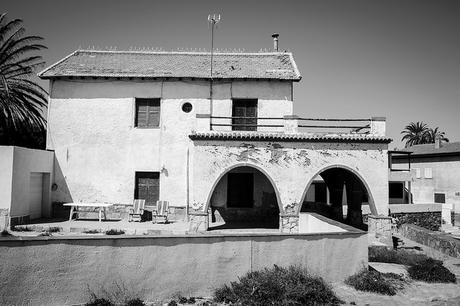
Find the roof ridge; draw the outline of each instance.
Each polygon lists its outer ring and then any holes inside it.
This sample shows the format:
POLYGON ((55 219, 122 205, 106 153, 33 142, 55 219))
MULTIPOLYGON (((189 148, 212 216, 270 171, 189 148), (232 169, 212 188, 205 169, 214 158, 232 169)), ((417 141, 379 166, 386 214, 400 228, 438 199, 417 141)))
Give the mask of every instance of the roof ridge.
MULTIPOLYGON (((141 51, 135 50, 102 50, 80 49, 76 49, 71 55, 74 53, 77 54, 78 52, 87 53, 102 53, 125 54, 168 54, 175 55, 179 54, 200 55, 209 55, 212 53, 209 51, 157 51, 139 50, 141 51)), ((224 52, 214 51, 212 55, 288 55, 292 56, 292 52, 282 51, 284 52, 224 52)))

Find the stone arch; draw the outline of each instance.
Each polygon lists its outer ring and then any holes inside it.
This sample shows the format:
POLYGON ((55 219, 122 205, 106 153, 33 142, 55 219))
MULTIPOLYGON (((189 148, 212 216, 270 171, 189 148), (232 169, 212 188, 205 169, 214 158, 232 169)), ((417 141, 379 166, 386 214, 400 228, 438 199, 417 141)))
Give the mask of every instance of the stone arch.
POLYGON ((369 207, 373 215, 377 215, 377 210, 375 205, 375 201, 370 187, 367 182, 359 172, 349 166, 342 164, 333 164, 322 168, 316 172, 314 174, 309 180, 306 185, 303 192, 301 199, 300 205, 299 205, 297 213, 301 213, 300 212, 304 203, 304 200, 309 189, 313 181, 317 176, 326 171, 332 169, 336 168, 340 168, 350 172, 357 177, 362 184, 366 190, 368 197, 369 202, 369 207))
POLYGON ((226 168, 217 178, 214 182, 208 194, 204 211, 207 212, 210 207, 210 204, 212 196, 216 188, 216 187, 223 177, 231 171, 231 170, 242 167, 250 167, 255 169, 261 172, 270 182, 275 192, 277 202, 280 213, 284 212, 283 207, 280 199, 280 195, 277 187, 274 181, 270 175, 262 168, 259 166, 249 163, 238 163, 233 165, 226 168))

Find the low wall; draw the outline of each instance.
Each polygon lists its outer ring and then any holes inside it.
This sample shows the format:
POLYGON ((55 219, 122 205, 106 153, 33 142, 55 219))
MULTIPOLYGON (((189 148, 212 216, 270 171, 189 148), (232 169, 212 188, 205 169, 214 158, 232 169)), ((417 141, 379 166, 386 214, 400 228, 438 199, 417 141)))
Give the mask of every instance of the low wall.
POLYGON ((429 203, 425 204, 390 204, 389 206, 390 212, 391 214, 398 213, 409 213, 430 212, 441 212, 442 208, 442 204, 438 203, 429 203))
POLYGON ((195 296, 210 296, 213 289, 225 283, 233 281, 247 272, 273 266, 302 265, 329 281, 341 281, 367 264, 367 234, 356 229, 356 232, 296 235, 284 234, 260 234, 159 236, 79 237, 38 237, 25 239, 0 238, 0 254, 2 275, 0 289, 0 304, 64 305, 84 303, 89 300, 88 288, 96 292, 116 281, 138 292, 140 297, 148 301, 162 300, 178 293, 195 296))
POLYGON ((453 238, 451 235, 440 232, 434 232, 418 226, 411 224, 404 224, 399 228, 399 233, 403 236, 418 243, 422 244, 441 252, 449 256, 460 258, 460 240, 453 238))
POLYGON ((352 229, 352 228, 344 224, 330 219, 318 214, 314 213, 299 213, 299 233, 322 233, 345 232, 348 230, 352 229))

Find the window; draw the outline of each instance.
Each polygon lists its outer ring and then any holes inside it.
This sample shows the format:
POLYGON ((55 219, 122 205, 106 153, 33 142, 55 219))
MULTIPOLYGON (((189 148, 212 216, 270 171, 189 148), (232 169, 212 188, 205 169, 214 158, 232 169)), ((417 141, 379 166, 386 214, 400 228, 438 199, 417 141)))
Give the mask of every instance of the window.
POLYGON ((192 107, 193 108, 191 103, 187 102, 183 104, 182 107, 182 111, 186 113, 188 113, 192 111, 192 107))
POLYGON ((425 168, 424 171, 424 177, 427 179, 432 179, 433 177, 432 172, 432 168, 425 168))
POLYGON ((445 193, 434 193, 434 202, 437 203, 445 203, 445 193))
POLYGON ((145 205, 156 205, 156 201, 159 200, 159 186, 160 188, 159 172, 135 172, 135 193, 134 195, 135 199, 145 199, 145 205))
POLYGON ((232 116, 232 130, 255 131, 257 130, 257 99, 233 99, 232 116))
POLYGON ((416 173, 416 178, 421 178, 421 170, 418 168, 414 168, 416 173))
POLYGON ((254 180, 253 173, 228 173, 227 192, 227 207, 244 207, 248 208, 253 207, 254 200, 253 195, 254 180))
POLYGON ((137 127, 146 128, 159 127, 160 119, 160 98, 135 98, 136 107, 136 111, 135 126, 137 127))

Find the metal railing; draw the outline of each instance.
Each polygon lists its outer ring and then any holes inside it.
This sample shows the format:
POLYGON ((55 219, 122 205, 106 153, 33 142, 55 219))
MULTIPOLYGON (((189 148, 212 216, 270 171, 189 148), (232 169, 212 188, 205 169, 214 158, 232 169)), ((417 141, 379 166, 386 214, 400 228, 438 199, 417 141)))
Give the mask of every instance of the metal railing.
POLYGON ((295 119, 294 127, 299 132, 324 133, 369 134, 371 126, 371 119, 349 119, 327 118, 300 118, 291 116, 281 117, 253 117, 219 116, 210 116, 210 125, 212 130, 219 130, 220 127, 229 128, 223 130, 237 130, 256 131, 260 128, 263 128, 263 131, 270 131, 266 128, 273 128, 276 132, 281 131, 286 126, 287 122, 291 122, 295 119))

